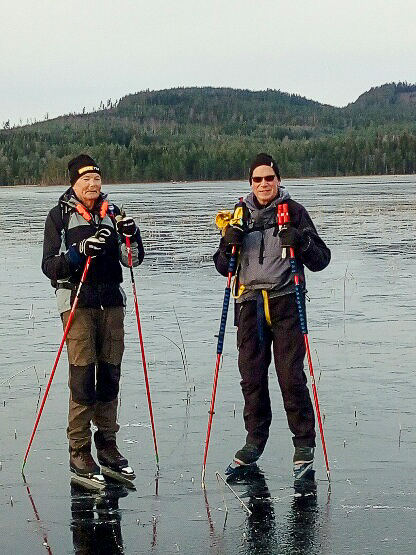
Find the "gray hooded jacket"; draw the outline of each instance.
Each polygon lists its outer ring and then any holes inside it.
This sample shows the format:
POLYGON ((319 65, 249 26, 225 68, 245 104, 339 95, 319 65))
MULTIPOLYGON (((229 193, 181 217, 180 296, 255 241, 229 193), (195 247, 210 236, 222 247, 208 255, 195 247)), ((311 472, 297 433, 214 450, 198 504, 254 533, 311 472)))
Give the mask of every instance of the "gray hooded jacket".
MULTIPOLYGON (((260 207, 255 201, 254 193, 250 193, 244 200, 250 213, 250 219, 247 223, 247 230, 239 255, 236 280, 238 285, 244 285, 244 291, 236 302, 242 302, 256 297, 258 291, 263 289, 269 291, 269 297, 278 296, 294 292, 295 288, 288 257, 282 259, 282 250, 281 241, 278 233, 276 217, 278 204, 288 203, 291 220, 291 224, 301 232, 305 239, 305 246, 296 253, 298 272, 302 286, 305 290, 304 264, 312 271, 318 271, 323 269, 330 263, 330 251, 318 234, 312 220, 304 207, 291 199, 289 194, 283 187, 279 187, 278 195, 267 207, 260 207)), ((217 270, 223 275, 227 275, 230 252, 222 238, 219 247, 214 256, 214 260, 217 270)))
POLYGON ((247 299, 251 297, 250 292, 261 289, 278 292, 284 292, 295 291, 288 257, 282 259, 282 252, 281 241, 277 233, 276 220, 277 205, 288 201, 290 196, 284 189, 280 189, 278 197, 264 208, 259 208, 255 205, 253 192, 246 197, 245 202, 251 214, 248 233, 244 236, 244 242, 239 255, 239 269, 238 280, 245 288, 242 298, 247 299))

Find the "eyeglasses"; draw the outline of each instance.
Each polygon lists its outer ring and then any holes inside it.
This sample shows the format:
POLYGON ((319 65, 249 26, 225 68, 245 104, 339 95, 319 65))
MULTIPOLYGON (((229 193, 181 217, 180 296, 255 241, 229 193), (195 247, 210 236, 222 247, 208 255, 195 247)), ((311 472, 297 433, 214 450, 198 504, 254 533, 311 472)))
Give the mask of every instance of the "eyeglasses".
POLYGON ((276 175, 272 174, 274 175, 261 176, 263 177, 257 176, 253 176, 252 179, 253 182, 258 184, 262 182, 263 178, 266 182, 271 183, 276 177, 276 175))

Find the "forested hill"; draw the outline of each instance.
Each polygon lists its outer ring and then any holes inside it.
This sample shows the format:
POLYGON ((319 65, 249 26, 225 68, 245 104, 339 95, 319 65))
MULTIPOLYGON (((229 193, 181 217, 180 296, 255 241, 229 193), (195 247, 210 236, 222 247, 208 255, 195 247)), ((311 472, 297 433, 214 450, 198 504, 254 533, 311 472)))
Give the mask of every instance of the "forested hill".
POLYGON ((0 185, 63 183, 67 181, 66 165, 69 158, 81 152, 89 153, 100 163, 106 182, 125 182, 245 178, 251 157, 260 151, 270 152, 279 161, 283 177, 305 176, 412 173, 416 171, 416 85, 390 83, 367 91, 354 102, 343 108, 332 107, 299 96, 271 90, 257 92, 224 88, 180 88, 158 91, 146 91, 126 96, 116 103, 101 103, 100 110, 90 113, 75 114, 20 127, 0 130, 0 185))

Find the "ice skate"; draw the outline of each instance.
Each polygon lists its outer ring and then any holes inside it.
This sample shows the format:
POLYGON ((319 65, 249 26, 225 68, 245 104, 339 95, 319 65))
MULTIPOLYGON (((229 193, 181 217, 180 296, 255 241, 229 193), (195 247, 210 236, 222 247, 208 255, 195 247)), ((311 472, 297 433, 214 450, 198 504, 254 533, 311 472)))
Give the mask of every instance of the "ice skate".
POLYGON ((94 490, 101 490, 105 488, 106 484, 104 477, 101 473, 100 468, 94 460, 90 452, 90 447, 79 449, 70 449, 70 459, 71 481, 83 487, 94 490))

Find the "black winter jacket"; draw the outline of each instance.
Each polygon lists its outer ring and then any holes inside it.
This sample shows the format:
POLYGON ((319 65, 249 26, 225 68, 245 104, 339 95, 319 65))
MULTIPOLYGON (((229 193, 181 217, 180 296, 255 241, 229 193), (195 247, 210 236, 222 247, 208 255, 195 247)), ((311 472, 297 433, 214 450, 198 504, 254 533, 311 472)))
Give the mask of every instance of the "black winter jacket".
MULTIPOLYGON (((78 306, 96 308, 108 306, 120 306, 125 304, 124 296, 119 286, 123 279, 120 259, 127 265, 122 256, 123 240, 116 231, 115 217, 120 214, 120 208, 110 203, 105 214, 100 212, 103 204, 106 200, 106 195, 101 194, 93 209, 89 213, 91 217, 89 222, 77 211, 77 205, 81 205, 71 187, 60 198, 57 206, 50 210, 45 223, 42 265, 42 270, 56 288, 72 290, 71 299, 71 305, 75 294, 75 289, 80 280, 85 263, 86 258, 78 253, 77 247, 81 241, 94 235, 99 229, 106 228, 111 232, 106 241, 106 250, 104 254, 93 258, 84 284, 81 290, 78 306)), ((139 230, 131 240, 136 252, 136 259, 140 265, 144 257, 144 250, 139 230)))

